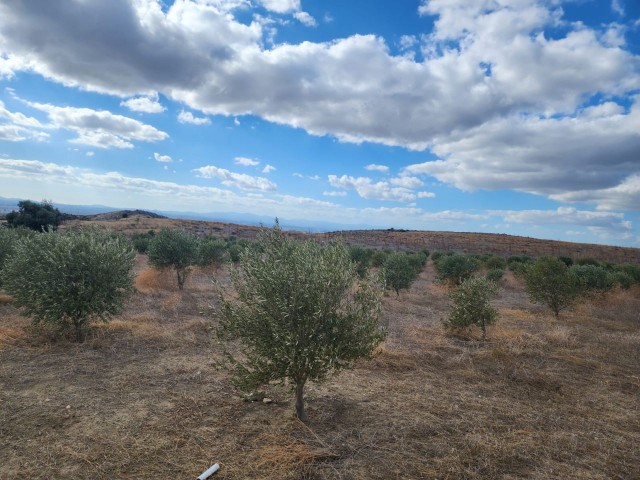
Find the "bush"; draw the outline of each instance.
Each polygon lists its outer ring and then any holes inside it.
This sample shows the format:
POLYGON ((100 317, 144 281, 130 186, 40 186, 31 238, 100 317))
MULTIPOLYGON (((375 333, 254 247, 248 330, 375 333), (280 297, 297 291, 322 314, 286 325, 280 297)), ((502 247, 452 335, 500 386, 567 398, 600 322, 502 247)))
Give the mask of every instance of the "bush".
POLYGON ((357 245, 351 245, 348 249, 351 260, 353 262, 356 264, 356 270, 360 278, 364 278, 369 268, 372 255, 374 251, 357 245))
POLYGON ((626 273, 622 271, 617 271, 612 274, 612 276, 614 283, 620 285, 624 290, 630 289, 634 282, 632 277, 626 273))
POLYGON ((226 240, 227 246, 227 251, 229 258, 233 263, 237 263, 240 261, 241 255, 243 251, 251 246, 251 242, 245 239, 240 239, 238 240, 234 237, 230 237, 226 240))
POLYGON ((415 272, 416 276, 420 274, 424 268, 426 264, 428 257, 422 252, 412 253, 414 252, 406 252, 407 257, 409 258, 409 262, 415 272))
POLYGON ((460 285, 465 280, 469 278, 478 270, 480 263, 478 260, 470 256, 462 254, 454 254, 441 257, 436 264, 436 268, 440 280, 450 282, 456 285, 460 285))
POLYGON ((525 255, 520 256, 512 256, 508 258, 507 263, 510 270, 517 276, 524 276, 526 273, 527 267, 533 262, 533 258, 525 255))
POLYGON ((561 261, 556 258, 544 256, 539 258, 527 267, 525 275, 526 285, 526 289, 530 297, 531 301, 540 303, 549 307, 558 319, 560 311, 572 306, 579 292, 579 287, 575 276, 570 273, 566 265, 561 261))
POLYGON ((600 262, 592 258, 588 257, 583 257, 585 258, 580 258, 575 260, 574 264, 580 266, 589 265, 596 266, 600 266, 600 262))
MULTIPOLYGON (((22 227, 18 228, 8 228, 0 227, 0 272, 1 274, 4 265, 12 255, 16 245, 20 239, 35 235, 32 231, 22 227)), ((2 279, 0 275, 0 287, 2 287, 2 279)))
POLYGON ((154 237, 155 233, 152 229, 146 233, 136 234, 132 235, 131 239, 133 246, 138 253, 142 254, 146 254, 148 251, 150 241, 154 237))
POLYGON ((572 258, 567 256, 559 256, 558 259, 564 263, 567 267, 571 267, 573 264, 574 263, 572 258))
POLYGON ((388 255, 388 253, 384 251, 380 250, 375 250, 372 255, 371 258, 371 264, 372 266, 377 268, 381 267, 384 263, 388 255))
POLYGON ((387 286, 395 291, 398 296, 401 289, 408 289, 417 276, 416 267, 413 265, 409 256, 402 253, 392 253, 386 259, 382 269, 385 281, 387 286))
POLYGON ((613 289, 614 280, 613 276, 606 268, 589 264, 577 264, 570 267, 569 272, 576 277, 579 287, 583 293, 594 291, 604 292, 613 289))
POLYGON ((208 266, 212 265, 217 268, 227 261, 229 257, 226 247, 225 241, 221 239, 217 239, 213 237, 209 237, 202 240, 199 245, 198 264, 201 266, 208 266))
POLYGON ((484 278, 477 277, 467 279, 461 283, 459 287, 448 294, 453 302, 453 308, 445 324, 445 327, 456 330, 463 330, 475 325, 481 328, 483 339, 486 338, 486 327, 494 323, 498 316, 498 311, 489 305, 490 299, 497 294, 497 288, 496 284, 484 278))
POLYGON ((120 312, 126 299, 132 292, 133 267, 135 254, 127 238, 95 229, 59 233, 51 232, 23 238, 16 245, 2 272, 2 276, 6 291, 14 297, 16 306, 22 307, 25 314, 33 318, 34 323, 44 322, 56 325, 62 331, 75 329, 76 340, 82 340, 84 326, 94 320, 107 321, 111 316, 120 312))
POLYGON ((617 267, 617 270, 626 274, 631 277, 634 283, 640 283, 640 265, 630 264, 622 264, 617 267))
POLYGON ((197 238, 192 234, 180 229, 173 229, 163 228, 150 240, 148 249, 149 263, 156 268, 165 268, 170 267, 175 270, 179 289, 182 291, 189 267, 198 263, 199 243, 197 238))
POLYGON ((490 270, 495 269, 503 270, 507 267, 507 263, 506 260, 500 257, 496 256, 490 256, 484 263, 486 267, 490 270))
POLYGON ((493 282, 498 282, 502 279, 505 271, 499 268, 493 268, 489 270, 488 270, 486 275, 486 279, 493 282))
POLYGON ((221 291, 219 299, 222 307, 219 334, 222 340, 238 339, 245 349, 242 361, 226 355, 236 367, 235 383, 248 391, 268 382, 289 380, 296 388, 296 414, 302 421, 306 419, 303 397, 306 381, 322 381, 332 372, 350 366, 354 360, 369 355, 384 338, 386 333, 380 328, 382 290, 379 285, 360 280, 347 249, 341 245, 322 246, 313 241, 301 242, 285 236, 277 224, 274 228, 259 235, 257 249, 244 251, 241 256, 239 269, 231 275, 236 294, 229 299, 221 291))
POLYGON ((50 203, 45 201, 41 203, 34 202, 29 200, 25 200, 18 203, 19 210, 10 212, 6 216, 6 221, 10 227, 23 227, 40 232, 49 230, 50 228, 54 230, 59 226, 61 219, 61 212, 50 203))

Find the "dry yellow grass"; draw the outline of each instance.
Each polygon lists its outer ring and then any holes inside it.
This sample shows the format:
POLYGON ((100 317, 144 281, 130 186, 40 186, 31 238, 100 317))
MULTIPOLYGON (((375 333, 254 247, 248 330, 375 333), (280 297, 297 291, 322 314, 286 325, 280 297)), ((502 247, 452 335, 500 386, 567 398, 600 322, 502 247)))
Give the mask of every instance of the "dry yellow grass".
MULTIPOLYGON (((216 461, 221 464, 219 479, 500 479, 623 479, 640 478, 640 416, 638 411, 640 394, 640 297, 638 290, 618 291, 603 299, 592 299, 557 320, 529 302, 520 287, 504 288, 496 302, 501 315, 484 342, 475 331, 466 338, 446 335, 440 323, 449 309, 446 289, 434 285, 431 264, 409 292, 384 297, 384 313, 390 336, 373 357, 321 385, 308 385, 307 406, 311 421, 307 427, 293 418, 292 392, 282 386, 266 389, 274 403, 244 402, 231 385, 226 371, 219 370, 220 350, 212 335, 217 319, 208 306, 216 304, 209 273, 195 270, 182 292, 148 273, 123 315, 106 324, 95 324, 83 345, 62 338, 34 337, 28 321, 9 303, 0 307, 0 478, 103 479, 194 478, 216 461)), ((137 266, 141 274, 147 271, 142 259, 137 266)), ((215 273, 225 283, 227 272, 215 273)))

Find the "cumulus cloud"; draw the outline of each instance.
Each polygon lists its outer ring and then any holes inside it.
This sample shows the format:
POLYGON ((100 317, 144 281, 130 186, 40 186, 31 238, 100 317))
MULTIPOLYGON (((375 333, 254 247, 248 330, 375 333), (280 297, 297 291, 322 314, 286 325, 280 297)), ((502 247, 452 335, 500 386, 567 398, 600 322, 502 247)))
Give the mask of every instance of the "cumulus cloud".
POLYGON ((132 111, 146 113, 161 113, 167 109, 164 106, 160 104, 158 94, 156 93, 151 96, 134 97, 120 103, 120 105, 125 107, 132 111))
POLYGON ((398 177, 390 178, 389 182, 393 185, 410 189, 414 189, 422 186, 425 184, 419 178, 412 176, 402 176, 398 177))
POLYGON ((237 173, 211 165, 207 165, 193 170, 200 178, 218 178, 224 186, 232 186, 244 190, 273 191, 277 189, 277 185, 271 181, 265 178, 252 176, 245 174, 237 173))
POLYGON ((408 202, 415 200, 416 196, 411 190, 403 187, 392 187, 386 182, 373 182, 373 180, 367 177, 355 177, 347 175, 343 175, 339 177, 335 175, 329 175, 328 179, 331 186, 338 188, 355 190, 361 198, 387 201, 408 202))
POLYGON ((299 12, 294 13, 294 17, 303 24, 309 27, 313 27, 317 26, 317 21, 308 13, 303 11, 299 11, 299 12))
POLYGON ((211 123, 209 118, 205 117, 195 117, 192 113, 187 111, 181 110, 178 116, 178 120, 180 123, 184 123, 198 125, 207 125, 211 123))
POLYGON ((264 174, 268 174, 276 170, 276 167, 273 166, 269 164, 268 164, 262 169, 262 173, 264 174))
POLYGON ((158 153, 154 153, 154 159, 159 162, 164 163, 170 163, 172 162, 172 158, 170 156, 166 155, 162 155, 158 153))
POLYGON ((377 171, 383 173, 388 173, 389 171, 389 167, 385 165, 375 164, 370 164, 365 167, 366 170, 371 171, 377 171))
POLYGON ((347 192, 343 191, 324 191, 323 194, 324 196, 337 197, 343 197, 347 195, 347 192))
POLYGON ((616 239, 614 240, 629 239, 633 237, 633 227, 631 222, 625 219, 623 213, 580 210, 570 207, 560 207, 554 210, 491 211, 490 214, 502 217, 506 222, 523 224, 544 225, 569 225, 583 227, 603 240, 616 239))
POLYGON ((235 157, 234 162, 235 164, 245 166, 257 166, 261 163, 259 161, 255 160, 245 157, 235 157))
MULTIPOLYGON (((510 178, 518 190, 550 195, 579 191, 612 189, 638 170, 637 160, 629 160, 628 152, 636 144, 638 132, 626 127, 609 139, 599 134, 589 142, 591 150, 568 146, 599 126, 636 122, 632 110, 597 118, 579 114, 586 104, 601 105, 619 97, 623 106, 640 87, 640 58, 625 46, 616 27, 595 27, 565 21, 559 2, 488 0, 424 0, 418 12, 435 20, 431 33, 419 37, 422 59, 393 55, 384 39, 371 35, 357 35, 322 43, 279 44, 266 48, 269 27, 257 20, 245 25, 234 17, 234 8, 249 8, 247 2, 214 0, 202 1, 181 0, 164 7, 156 0, 99 0, 91 2, 16 2, 0 5, 0 76, 26 70, 64 84, 128 97, 155 91, 208 115, 257 115, 269 121, 304 129, 314 135, 332 135, 345 142, 374 142, 417 150, 430 149, 440 158, 424 171, 461 188, 511 188, 510 178), (571 135, 556 153, 544 146, 557 143, 556 126, 571 135), (587 170, 575 169, 584 152, 587 170), (470 155, 475 148, 484 156, 475 160, 470 155), (607 169, 592 166, 598 156, 607 169), (532 146, 543 146, 539 157, 532 152, 532 146), (526 132, 532 133, 537 142, 529 141, 526 132), (488 156, 494 144, 500 148, 488 156), (481 164, 488 172, 474 169, 481 164), (526 155, 532 163, 522 163, 526 155)), ((290 15, 304 12, 298 0, 261 0, 261 4, 271 12, 290 15)), ((106 132, 80 136, 101 145, 129 146, 132 141, 106 132)), ((612 2, 614 10, 623 3, 612 2)))
POLYGON ((100 148, 133 148, 132 141, 156 142, 168 138, 168 134, 153 127, 131 118, 114 114, 108 111, 87 108, 65 107, 32 102, 24 102, 30 107, 46 113, 50 122, 47 128, 71 130, 76 133, 77 137, 69 142, 88 145, 100 148))

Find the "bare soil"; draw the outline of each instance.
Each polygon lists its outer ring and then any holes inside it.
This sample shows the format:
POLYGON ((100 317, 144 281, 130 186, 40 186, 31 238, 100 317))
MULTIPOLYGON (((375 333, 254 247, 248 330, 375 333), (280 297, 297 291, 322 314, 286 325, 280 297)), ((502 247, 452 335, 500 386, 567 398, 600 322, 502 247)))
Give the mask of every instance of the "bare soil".
POLYGON ((448 311, 447 288, 436 283, 431 262, 409 291, 384 298, 385 323, 390 334, 373 359, 359 362, 355 368, 307 389, 306 401, 310 422, 307 426, 294 419, 293 392, 280 386, 264 390, 273 403, 244 401, 219 366, 220 348, 212 335, 217 323, 212 276, 227 283, 228 271, 193 271, 183 291, 178 291, 172 273, 147 269, 145 256, 137 258, 137 291, 123 315, 108 323, 95 325, 82 345, 51 336, 51 332, 32 328, 5 296, 0 302, 0 479, 143 479, 194 478, 216 461, 222 466, 215 479, 627 479, 640 478, 640 290, 620 291, 586 301, 557 321, 545 310, 529 303, 518 280, 507 274, 497 305, 501 316, 484 343, 476 331, 465 337, 448 335, 440 325, 448 311))

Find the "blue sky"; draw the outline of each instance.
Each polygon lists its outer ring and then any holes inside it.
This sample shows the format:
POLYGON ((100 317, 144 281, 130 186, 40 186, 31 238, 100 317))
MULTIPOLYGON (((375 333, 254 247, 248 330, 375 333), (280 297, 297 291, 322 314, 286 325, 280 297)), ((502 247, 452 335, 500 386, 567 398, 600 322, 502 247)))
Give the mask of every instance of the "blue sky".
POLYGON ((574 241, 640 246, 640 3, 628 0, 401 0, 323 0, 68 0, 57 2, 0 0, 0 196, 51 200, 64 203, 191 212, 232 212, 375 227, 492 232, 574 241))

